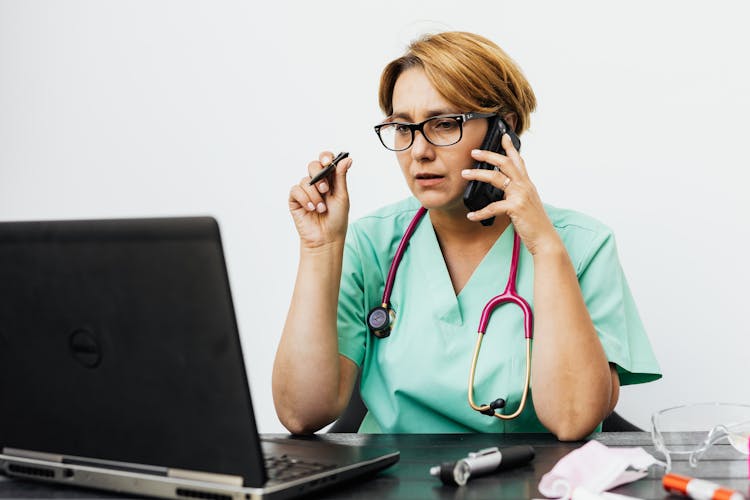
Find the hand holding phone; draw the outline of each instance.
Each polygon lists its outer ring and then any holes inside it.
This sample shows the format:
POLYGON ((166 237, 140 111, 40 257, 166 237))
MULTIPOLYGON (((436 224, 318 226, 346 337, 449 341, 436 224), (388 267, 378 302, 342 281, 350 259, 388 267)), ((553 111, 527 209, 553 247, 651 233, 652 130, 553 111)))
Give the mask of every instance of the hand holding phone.
MULTIPOLYGON (((466 207, 471 211, 476 211, 481 209, 489 204, 503 199, 505 194, 503 190, 487 183, 475 180, 471 180, 464 193, 463 200, 466 207)), ((520 139, 515 133, 499 115, 489 120, 488 130, 480 149, 499 153, 505 155, 506 153, 501 144, 502 136, 506 133, 509 135, 514 146, 518 150, 520 150, 520 139)), ((473 168, 479 168, 489 170, 498 170, 497 167, 486 162, 476 162, 473 168)), ((494 224, 494 217, 480 221, 482 225, 487 226, 494 224)))

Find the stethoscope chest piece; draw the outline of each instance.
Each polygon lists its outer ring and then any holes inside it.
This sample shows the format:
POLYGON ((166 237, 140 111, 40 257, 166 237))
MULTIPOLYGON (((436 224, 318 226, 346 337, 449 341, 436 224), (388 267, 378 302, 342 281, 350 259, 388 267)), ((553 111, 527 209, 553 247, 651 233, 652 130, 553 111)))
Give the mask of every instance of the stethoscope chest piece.
POLYGON ((385 338, 389 336, 391 332, 392 325, 395 320, 395 311, 386 304, 374 308, 368 313, 367 320, 368 327, 377 338, 385 338))

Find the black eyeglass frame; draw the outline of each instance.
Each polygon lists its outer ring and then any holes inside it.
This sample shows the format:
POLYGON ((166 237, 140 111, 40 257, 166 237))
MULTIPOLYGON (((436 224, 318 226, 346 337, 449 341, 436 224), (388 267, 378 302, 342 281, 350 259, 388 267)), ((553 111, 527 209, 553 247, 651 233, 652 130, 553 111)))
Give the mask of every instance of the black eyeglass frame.
POLYGON ((462 139, 463 133, 463 124, 468 121, 476 119, 489 118, 496 116, 496 113, 471 112, 460 114, 449 114, 433 116, 419 123, 397 122, 386 122, 374 126, 374 129, 382 145, 388 150, 397 152, 404 151, 410 148, 413 144, 415 136, 415 131, 421 132, 424 138, 431 144, 437 147, 445 147, 455 145, 462 139), (425 124, 433 120, 441 118, 451 118, 455 119, 459 125, 459 137, 455 142, 448 144, 434 144, 424 132, 423 128, 425 124), (385 126, 391 126, 398 125, 407 127, 410 131, 411 137, 409 144, 405 147, 400 149, 393 149, 386 145, 380 133, 381 128, 385 126))

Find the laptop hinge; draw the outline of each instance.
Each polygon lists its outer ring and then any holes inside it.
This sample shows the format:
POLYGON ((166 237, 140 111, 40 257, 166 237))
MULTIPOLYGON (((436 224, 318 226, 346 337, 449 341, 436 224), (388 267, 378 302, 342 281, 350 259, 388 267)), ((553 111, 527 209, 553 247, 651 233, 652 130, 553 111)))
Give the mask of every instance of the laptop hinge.
POLYGON ((168 477, 223 484, 233 486, 242 487, 244 482, 243 478, 240 476, 229 475, 213 473, 179 469, 168 469, 167 474, 168 477))
POLYGON ((63 456, 56 454, 33 451, 13 448, 4 447, 1 452, 6 455, 21 458, 26 458, 45 461, 63 463, 63 456))

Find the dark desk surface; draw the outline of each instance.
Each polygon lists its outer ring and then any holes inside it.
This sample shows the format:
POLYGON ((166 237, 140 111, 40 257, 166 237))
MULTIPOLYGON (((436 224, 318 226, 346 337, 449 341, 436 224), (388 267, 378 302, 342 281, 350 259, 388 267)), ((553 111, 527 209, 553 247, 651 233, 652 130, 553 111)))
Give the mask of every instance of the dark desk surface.
MULTIPOLYGON (((543 498, 537 488, 541 477, 551 469, 557 461, 582 443, 561 443, 549 435, 533 434, 387 435, 322 434, 318 438, 345 443, 368 443, 395 448, 401 451, 400 462, 366 481, 360 481, 331 490, 315 493, 315 498, 348 499, 357 498, 398 499, 440 498, 451 499, 478 499, 497 498, 520 499, 543 498), (525 467, 471 480, 468 485, 460 488, 442 486, 439 480, 428 475, 430 466, 462 457, 469 452, 492 446, 509 446, 516 444, 530 444, 535 448, 536 457, 532 463, 525 467)), ((748 461, 727 444, 720 444, 711 449, 695 470, 685 461, 674 462, 673 469, 676 473, 703 478, 740 491, 750 497, 750 482, 748 478, 748 461)), ((0 475, 0 498, 123 498, 106 493, 6 479, 0 475)), ((666 494, 661 486, 662 468, 652 468, 649 476, 634 483, 617 488, 612 492, 644 499, 676 498, 666 494)), ((650 433, 597 433, 595 439, 609 446, 641 446, 649 452, 654 453, 650 433)))

